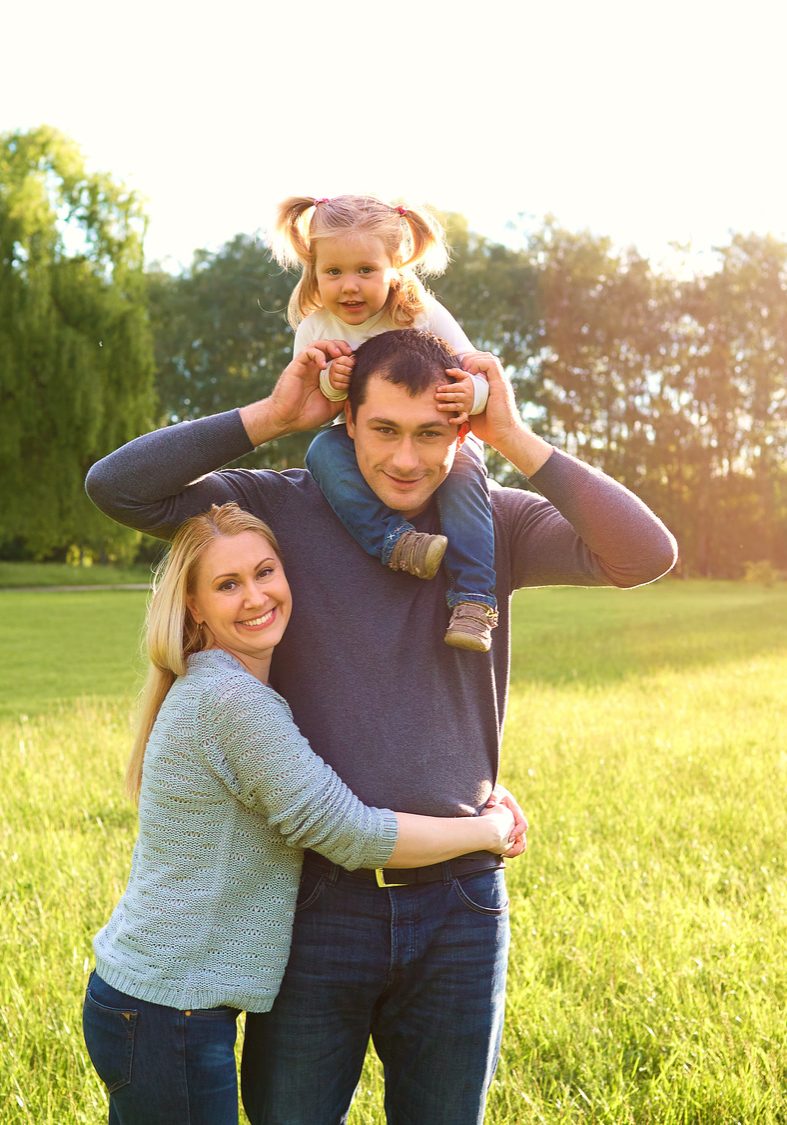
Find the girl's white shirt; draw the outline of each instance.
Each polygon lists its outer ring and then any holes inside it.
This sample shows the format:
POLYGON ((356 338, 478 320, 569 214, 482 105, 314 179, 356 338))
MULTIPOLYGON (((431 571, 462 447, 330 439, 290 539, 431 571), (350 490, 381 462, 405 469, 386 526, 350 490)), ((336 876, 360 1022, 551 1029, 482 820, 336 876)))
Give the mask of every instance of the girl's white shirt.
MULTIPOLYGON (((334 339, 345 340, 355 351, 365 340, 398 327, 391 322, 385 309, 357 325, 349 325, 325 310, 320 309, 308 315, 297 327, 294 344, 294 355, 298 354, 317 340, 334 339)), ((427 329, 445 341, 460 356, 475 349, 461 327, 447 310, 427 293, 424 312, 415 319, 413 327, 427 329)), ((484 377, 473 375, 474 401, 470 414, 481 414, 485 408, 488 397, 488 384, 484 377)), ((345 393, 337 390, 330 384, 328 367, 321 373, 320 386, 323 395, 331 401, 342 401, 347 397, 345 393)))

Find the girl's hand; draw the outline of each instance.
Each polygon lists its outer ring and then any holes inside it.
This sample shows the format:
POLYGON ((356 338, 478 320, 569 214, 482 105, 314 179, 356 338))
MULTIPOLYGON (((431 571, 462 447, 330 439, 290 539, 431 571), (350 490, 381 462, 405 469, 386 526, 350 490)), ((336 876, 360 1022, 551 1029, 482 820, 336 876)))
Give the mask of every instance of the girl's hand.
POLYGON ((474 401, 475 391, 472 379, 458 369, 450 369, 449 373, 454 377, 454 382, 438 386, 435 395, 438 405, 438 410, 452 414, 448 421, 458 427, 469 420, 470 414, 474 401))
POLYGON ((344 355, 335 359, 331 365, 329 373, 329 380, 332 386, 336 390, 346 394, 349 388, 352 371, 355 364, 355 359, 354 355, 344 355))

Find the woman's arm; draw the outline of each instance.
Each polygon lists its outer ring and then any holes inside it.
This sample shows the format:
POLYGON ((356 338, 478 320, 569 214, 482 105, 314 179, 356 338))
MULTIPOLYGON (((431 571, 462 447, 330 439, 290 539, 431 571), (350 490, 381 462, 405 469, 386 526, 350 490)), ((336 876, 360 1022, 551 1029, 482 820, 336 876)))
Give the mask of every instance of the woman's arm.
POLYGON ((401 869, 439 863, 473 851, 489 851, 499 855, 516 855, 522 850, 512 838, 514 819, 509 809, 501 804, 483 815, 474 817, 439 818, 406 813, 396 813, 399 832, 395 847, 386 866, 401 869))
POLYGON ((500 854, 516 854, 509 839, 515 823, 509 809, 493 809, 479 817, 439 818, 392 812, 365 806, 326 763, 312 749, 295 724, 283 700, 246 673, 231 671, 223 678, 216 676, 221 689, 205 704, 205 716, 214 738, 203 741, 209 765, 234 796, 274 825, 290 846, 311 848, 348 869, 385 866, 414 867, 442 861, 472 851, 487 850, 500 854))

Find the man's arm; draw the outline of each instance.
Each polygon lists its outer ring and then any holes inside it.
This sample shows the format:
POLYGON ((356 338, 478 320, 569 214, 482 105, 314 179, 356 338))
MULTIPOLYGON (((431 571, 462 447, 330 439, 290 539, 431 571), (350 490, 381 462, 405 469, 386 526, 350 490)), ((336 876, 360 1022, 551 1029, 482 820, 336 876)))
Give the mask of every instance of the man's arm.
MULTIPOLYGON (((471 431, 481 440, 491 445, 525 475, 530 477, 542 467, 553 452, 553 447, 529 429, 523 422, 517 408, 513 390, 497 358, 488 353, 475 352, 464 358, 462 369, 449 369, 449 373, 453 378, 462 379, 466 373, 483 375, 488 382, 489 394, 484 414, 473 415, 471 431)), ((451 409, 450 406, 440 406, 441 410, 451 409)))
POLYGON ((352 356, 352 348, 344 341, 317 341, 296 356, 285 369, 268 398, 242 408, 239 414, 253 447, 290 433, 318 428, 328 423, 341 410, 341 404, 327 401, 319 389, 319 376, 332 360, 341 355, 352 356))
POLYGON ((674 567, 677 555, 677 542, 660 520, 630 491, 605 474, 555 449, 523 424, 510 386, 497 359, 489 354, 475 353, 468 366, 485 374, 489 384, 489 400, 484 414, 472 417, 472 431, 496 449, 533 482, 545 500, 530 498, 510 517, 511 572, 516 586, 558 584, 634 586, 655 580, 674 567))
POLYGON ((347 344, 320 341, 295 358, 282 373, 270 397, 241 409, 167 427, 135 439, 95 464, 88 473, 86 487, 89 496, 102 511, 119 523, 168 539, 183 520, 208 508, 213 504, 235 500, 250 507, 248 470, 215 471, 250 452, 254 447, 291 432, 315 428, 327 422, 337 412, 337 405, 327 402, 318 389, 319 373, 333 357, 346 353, 347 344))

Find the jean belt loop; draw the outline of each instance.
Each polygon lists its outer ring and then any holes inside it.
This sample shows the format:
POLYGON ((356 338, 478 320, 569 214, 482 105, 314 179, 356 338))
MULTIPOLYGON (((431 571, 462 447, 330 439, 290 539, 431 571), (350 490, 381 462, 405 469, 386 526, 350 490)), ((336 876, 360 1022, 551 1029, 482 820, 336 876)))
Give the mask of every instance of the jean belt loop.
POLYGON ((452 861, 444 861, 442 865, 442 880, 445 885, 450 885, 453 880, 452 861))

